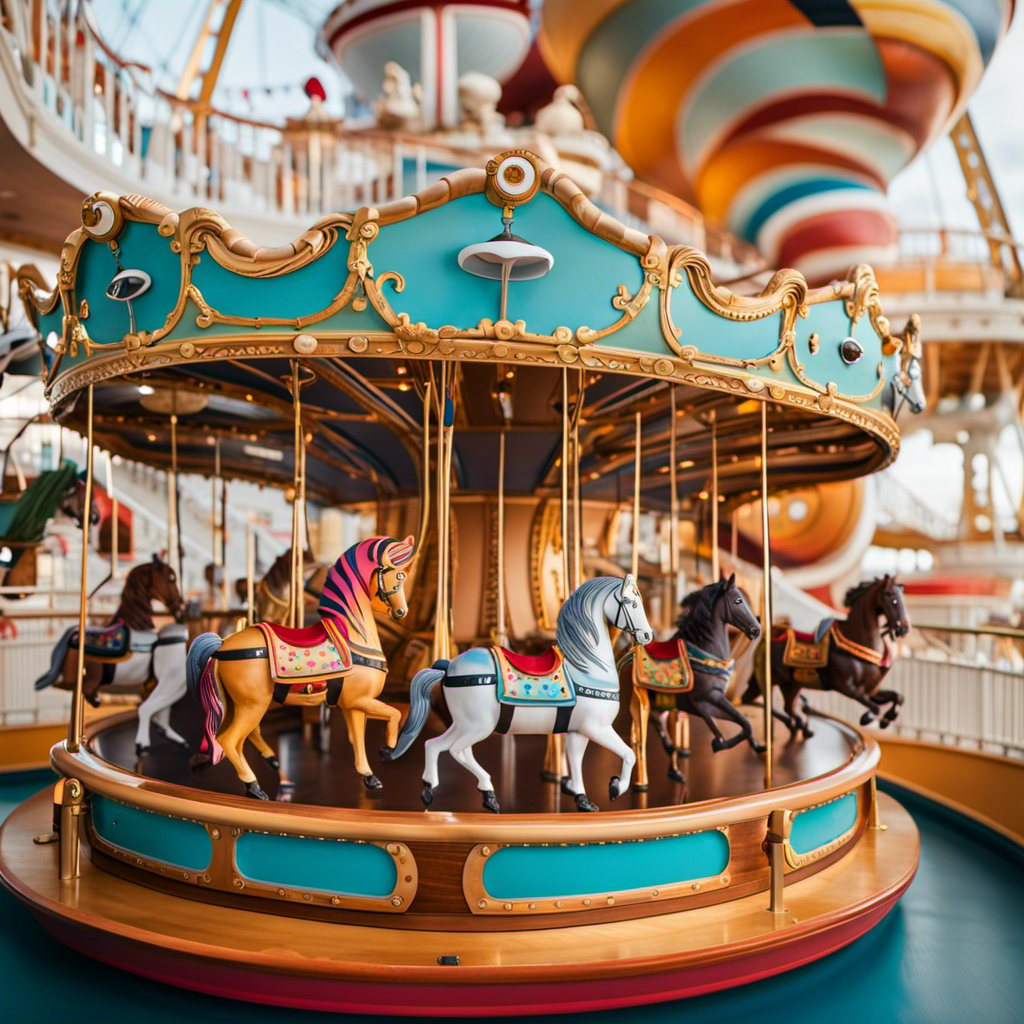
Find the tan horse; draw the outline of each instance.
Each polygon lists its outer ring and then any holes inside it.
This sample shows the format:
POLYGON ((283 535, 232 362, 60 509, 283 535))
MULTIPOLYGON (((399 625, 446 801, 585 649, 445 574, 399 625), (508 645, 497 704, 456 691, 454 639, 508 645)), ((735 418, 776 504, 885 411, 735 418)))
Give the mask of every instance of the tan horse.
POLYGON ((405 570, 415 550, 412 536, 401 542, 393 538, 377 537, 357 543, 342 555, 328 573, 319 608, 322 619, 320 625, 295 631, 263 623, 243 630, 222 641, 216 633, 206 633, 195 639, 188 655, 188 686, 205 711, 203 747, 214 764, 226 755, 252 798, 267 799, 243 753, 244 740, 255 731, 273 699, 285 704, 318 705, 324 703, 342 710, 354 752, 355 767, 368 789, 381 789, 381 784, 370 768, 365 751, 366 718, 383 719, 387 724, 387 747, 393 747, 398 737, 400 712, 379 700, 388 670, 373 613, 377 608, 400 620, 408 612, 404 590, 405 570), (303 671, 291 667, 302 663, 303 671))

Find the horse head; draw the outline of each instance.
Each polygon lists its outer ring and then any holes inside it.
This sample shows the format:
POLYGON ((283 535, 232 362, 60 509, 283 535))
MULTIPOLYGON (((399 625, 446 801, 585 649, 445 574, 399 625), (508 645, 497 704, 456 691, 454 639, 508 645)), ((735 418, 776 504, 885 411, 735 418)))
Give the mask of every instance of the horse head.
POLYGON ((918 414, 924 411, 928 402, 922 384, 920 328, 920 317, 916 314, 912 314, 907 323, 902 336, 902 345, 901 364, 893 378, 889 395, 890 412, 895 417, 904 401, 909 407, 912 413, 918 414), (900 401, 896 403, 897 396, 900 401))
POLYGON ((878 613, 886 618, 886 625, 885 632, 896 637, 903 637, 908 633, 910 625, 904 602, 903 585, 897 582, 895 576, 885 575, 880 582, 877 592, 877 601, 876 608, 878 613))
POLYGON ((724 578, 716 585, 719 589, 715 602, 715 612, 726 624, 734 627, 743 633, 751 640, 757 640, 761 634, 760 624, 750 607, 740 588, 736 586, 734 572, 728 579, 724 578))
MULTIPOLYGON (((61 512, 70 517, 78 527, 82 528, 85 510, 85 495, 86 487, 83 477, 79 475, 73 479, 71 485, 62 497, 59 508, 61 512)), ((100 512, 96 502, 90 502, 89 524, 93 526, 98 524, 100 520, 100 512)))
POLYGON ((165 605, 171 615, 177 617, 183 605, 182 596, 180 592, 176 575, 170 564, 162 561, 157 553, 153 553, 152 562, 140 568, 148 570, 148 580, 144 581, 150 599, 156 599, 165 605))
POLYGON ((645 645, 654 640, 654 632, 649 623, 635 579, 632 574, 627 574, 618 589, 610 592, 605 602, 604 612, 606 619, 618 628, 623 629, 629 633, 633 643, 645 645))
POLYGON ((377 555, 378 565, 375 571, 376 583, 376 596, 380 602, 386 606, 390 615, 397 620, 404 618, 408 611, 408 607, 404 590, 404 583, 407 574, 405 570, 411 561, 415 550, 414 538, 409 535, 403 542, 390 538, 381 538, 382 544, 377 555))

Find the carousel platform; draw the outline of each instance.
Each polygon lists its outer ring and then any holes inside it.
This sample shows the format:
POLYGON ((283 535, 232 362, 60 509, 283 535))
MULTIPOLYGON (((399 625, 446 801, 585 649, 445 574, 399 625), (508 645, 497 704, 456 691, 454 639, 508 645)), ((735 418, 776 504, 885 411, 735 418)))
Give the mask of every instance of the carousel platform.
MULTIPOLYGON (((703 729, 694 726, 686 786, 664 780, 662 751, 652 755, 650 792, 630 795, 625 809, 582 815, 537 776, 543 745, 481 746, 479 756, 502 758, 503 800, 512 813, 484 815, 450 763, 433 809, 417 811, 419 752, 381 770, 384 794, 374 798, 349 785, 350 753, 341 737, 332 737, 332 754, 315 753, 287 730, 276 737, 285 767, 294 771, 293 803, 244 801, 217 768, 196 777, 206 789, 174 782, 188 755, 161 744, 135 764, 128 716, 94 728, 80 753, 54 748, 53 765, 63 775, 80 779, 89 798, 82 831, 81 876, 59 881, 59 844, 38 845, 32 840, 54 827, 50 789, 17 807, 0 833, 0 879, 56 938, 91 957, 186 989, 272 1004, 338 1011, 411 1015, 511 1015, 577 1011, 658 1002, 740 985, 806 964, 851 942, 877 924, 899 899, 918 869, 919 841, 913 821, 896 801, 873 790, 879 748, 867 735, 832 720, 818 718, 815 738, 777 747, 775 789, 763 791, 761 758, 741 748, 712 755, 703 729), (768 911, 769 862, 762 848, 770 811, 784 808, 794 813, 785 869, 785 912, 768 911), (876 813, 886 828, 870 827, 876 813)), ((596 755, 588 766, 598 796, 608 768, 596 755)))

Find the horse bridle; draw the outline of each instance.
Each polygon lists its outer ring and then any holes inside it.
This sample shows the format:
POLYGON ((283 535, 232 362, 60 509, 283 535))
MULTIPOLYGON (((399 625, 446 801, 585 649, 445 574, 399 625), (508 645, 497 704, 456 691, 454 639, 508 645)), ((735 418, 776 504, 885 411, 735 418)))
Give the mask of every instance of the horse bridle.
MULTIPOLYGON (((637 632, 637 628, 627 608, 627 600, 620 592, 616 597, 618 607, 613 624, 616 628, 625 629, 630 633, 634 642, 637 642, 636 636, 637 632), (625 625, 620 624, 619 619, 620 612, 625 620, 625 625)), ((634 600, 629 600, 629 605, 634 608, 638 607, 638 602, 634 600)))
POLYGON ((880 604, 887 623, 882 634, 888 637, 905 635, 909 630, 909 623, 901 618, 894 618, 889 607, 889 598, 896 604, 897 598, 890 592, 900 585, 890 582, 882 591, 880 604), (898 632, 902 627, 903 633, 898 632))
POLYGON ((384 584, 384 573, 388 571, 387 567, 380 566, 377 572, 377 596, 380 601, 388 606, 391 611, 395 611, 389 598, 400 591, 402 588, 406 577, 406 573, 399 571, 396 572, 396 579, 395 586, 390 589, 385 589, 384 584))

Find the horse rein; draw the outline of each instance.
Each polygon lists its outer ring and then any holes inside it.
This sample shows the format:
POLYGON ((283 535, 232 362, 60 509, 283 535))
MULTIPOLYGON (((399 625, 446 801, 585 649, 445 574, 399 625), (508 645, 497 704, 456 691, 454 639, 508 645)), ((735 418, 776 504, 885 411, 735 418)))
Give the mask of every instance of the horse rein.
MULTIPOLYGON (((616 599, 618 604, 618 609, 613 624, 617 628, 621 629, 624 628, 631 634, 634 644, 638 642, 636 638, 637 629, 626 606, 626 599, 620 595, 616 595, 616 599), (625 620, 624 626, 619 623, 619 616, 620 612, 625 620)), ((630 605, 635 608, 637 605, 637 601, 629 601, 630 605)))
POLYGON ((390 608, 392 604, 388 599, 402 589, 406 575, 404 572, 396 572, 396 579, 395 586, 390 589, 384 589, 384 573, 388 570, 383 567, 379 567, 377 571, 377 596, 379 600, 390 608))

